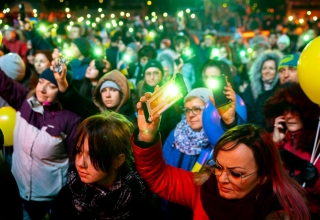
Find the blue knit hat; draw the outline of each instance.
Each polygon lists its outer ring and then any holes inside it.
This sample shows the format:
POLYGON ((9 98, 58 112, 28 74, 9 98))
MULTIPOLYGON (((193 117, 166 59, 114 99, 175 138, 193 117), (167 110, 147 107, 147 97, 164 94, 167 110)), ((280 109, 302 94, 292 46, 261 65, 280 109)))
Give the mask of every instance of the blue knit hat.
POLYGON ((279 65, 278 70, 281 68, 287 67, 289 66, 297 68, 298 61, 300 57, 300 54, 299 53, 295 53, 293 54, 289 54, 283 57, 280 61, 279 65))
MULTIPOLYGON (((57 81, 56 80, 54 76, 54 74, 51 70, 50 67, 49 67, 40 74, 39 79, 41 78, 45 79, 49 81, 58 87, 57 81)), ((72 81, 72 72, 71 70, 67 70, 66 79, 69 85, 72 81)), ((68 67, 69 69, 69 66, 68 67)))
POLYGON ((58 87, 58 85, 56 79, 54 77, 54 73, 50 70, 52 69, 48 68, 42 72, 39 77, 39 79, 41 78, 45 79, 49 81, 58 87))

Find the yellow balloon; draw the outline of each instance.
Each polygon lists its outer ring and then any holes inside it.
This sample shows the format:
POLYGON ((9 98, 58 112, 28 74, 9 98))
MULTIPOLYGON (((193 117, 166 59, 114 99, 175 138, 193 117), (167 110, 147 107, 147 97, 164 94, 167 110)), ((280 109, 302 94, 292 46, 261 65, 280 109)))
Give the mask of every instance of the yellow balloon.
POLYGON ((2 41, 3 35, 2 37, 2 32, 0 30, 0 46, 2 45, 2 41))
POLYGON ((4 137, 4 146, 12 146, 13 144, 14 129, 16 118, 16 112, 13 108, 9 106, 5 106, 5 107, 0 108, 0 129, 2 130, 4 137))
POLYGON ((299 82, 303 90, 310 100, 319 105, 320 105, 320 37, 317 37, 310 42, 306 47, 301 54, 298 64, 297 71, 298 69, 298 76, 299 82))

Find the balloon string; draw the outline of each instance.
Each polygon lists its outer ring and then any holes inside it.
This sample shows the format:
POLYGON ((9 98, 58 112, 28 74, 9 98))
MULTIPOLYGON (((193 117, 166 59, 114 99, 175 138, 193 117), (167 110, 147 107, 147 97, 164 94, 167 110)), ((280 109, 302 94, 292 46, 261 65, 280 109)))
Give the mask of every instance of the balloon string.
POLYGON ((318 126, 316 135, 314 143, 314 145, 312 153, 310 160, 310 163, 313 163, 314 162, 316 150, 318 147, 316 147, 317 142, 319 133, 320 125, 320 118, 319 116, 318 126))

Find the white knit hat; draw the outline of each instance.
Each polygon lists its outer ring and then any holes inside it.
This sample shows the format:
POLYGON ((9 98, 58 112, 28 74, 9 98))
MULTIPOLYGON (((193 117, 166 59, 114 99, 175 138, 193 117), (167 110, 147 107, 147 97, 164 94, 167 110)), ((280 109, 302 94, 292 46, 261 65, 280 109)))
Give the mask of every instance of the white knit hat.
POLYGON ((277 44, 282 43, 283 43, 287 46, 286 47, 290 46, 290 38, 286 35, 284 34, 280 36, 277 41, 277 44))
POLYGON ((184 100, 184 104, 189 97, 193 97, 201 99, 204 103, 207 103, 209 100, 209 96, 213 96, 213 95, 212 91, 206 88, 197 88, 192 90, 185 96, 184 100))
POLYGON ((18 81, 22 80, 24 78, 26 69, 25 64, 20 56, 16 53, 9 53, 1 57, 0 58, 0 67, 8 77, 12 78, 13 80, 18 81))

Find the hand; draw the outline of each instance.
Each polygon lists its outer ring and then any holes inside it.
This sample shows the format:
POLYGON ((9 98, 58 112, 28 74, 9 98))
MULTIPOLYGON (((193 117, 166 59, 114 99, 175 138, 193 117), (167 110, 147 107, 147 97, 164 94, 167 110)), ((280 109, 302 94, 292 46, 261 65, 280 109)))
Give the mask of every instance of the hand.
POLYGON ((275 143, 279 143, 284 139, 285 135, 285 130, 282 124, 281 123, 285 122, 284 116, 280 116, 275 119, 273 135, 273 140, 275 143))
MULTIPOLYGON (((225 86, 225 90, 224 93, 229 100, 231 100, 231 103, 227 105, 222 106, 218 108, 217 109, 218 112, 225 124, 231 124, 234 122, 236 114, 236 95, 230 83, 229 82, 226 88, 225 86)), ((213 103, 215 105, 213 97, 210 97, 210 99, 213 103)))
POLYGON ((52 54, 52 59, 54 60, 59 58, 60 54, 59 49, 58 48, 54 48, 52 54))
POLYGON ((319 172, 315 166, 311 163, 307 161, 306 161, 303 168, 302 167, 301 173, 301 177, 304 182, 306 182, 308 188, 309 187, 314 187, 314 186, 316 182, 319 178, 319 172))
POLYGON ((56 59, 52 61, 50 69, 53 71, 55 79, 56 79, 58 85, 59 91, 63 93, 66 92, 69 86, 66 76, 67 76, 67 68, 65 64, 64 63, 60 66, 62 66, 62 70, 61 73, 55 72, 54 70, 55 68, 58 64, 58 59, 56 59))
POLYGON ((182 69, 184 65, 184 61, 183 60, 179 55, 175 60, 178 59, 179 59, 180 63, 178 66, 174 60, 174 63, 174 74, 178 73, 182 73, 182 69))
POLYGON ((25 18, 25 19, 23 22, 20 18, 20 15, 18 18, 19 24, 22 30, 25 31, 31 31, 33 30, 33 26, 29 19, 30 18, 25 18))
MULTIPOLYGON (((161 119, 160 115, 155 115, 151 123, 147 123, 146 120, 142 106, 143 103, 151 97, 151 93, 146 93, 145 95, 141 97, 139 102, 138 102, 136 106, 138 111, 138 121, 139 135, 138 137, 140 141, 148 142, 152 142, 154 140, 158 130, 159 130, 160 123, 161 119)), ((160 87, 156 86, 155 91, 160 87)))

